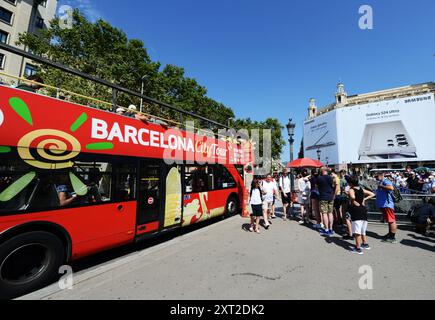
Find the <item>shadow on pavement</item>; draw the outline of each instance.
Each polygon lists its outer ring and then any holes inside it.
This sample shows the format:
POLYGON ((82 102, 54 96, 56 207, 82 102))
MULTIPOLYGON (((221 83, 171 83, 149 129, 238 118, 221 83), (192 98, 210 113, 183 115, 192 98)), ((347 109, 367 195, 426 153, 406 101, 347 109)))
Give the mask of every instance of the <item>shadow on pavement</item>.
POLYGON ((246 232, 252 232, 250 231, 251 225, 250 223, 247 223, 242 225, 242 230, 246 232))
POLYGON ((417 236, 413 234, 408 234, 408 236, 414 238, 416 240, 426 241, 428 242, 435 243, 435 240, 431 239, 427 237, 419 236, 417 236))
POLYGON ((352 243, 348 242, 337 237, 326 237, 325 240, 328 244, 334 244, 340 247, 341 247, 347 251, 349 251, 352 247, 352 243))
POLYGON ((367 231, 367 237, 373 238, 379 240, 383 240, 384 238, 385 237, 371 231, 367 231))
POLYGON ((222 217, 218 217, 201 223, 183 228, 172 230, 140 242, 119 247, 87 257, 81 259, 71 263, 74 272, 78 272, 89 268, 97 266, 128 255, 137 252, 150 248, 169 241, 181 236, 198 230, 222 221, 222 217))
POLYGON ((435 246, 428 245, 428 244, 412 240, 402 240, 400 243, 403 245, 411 247, 418 248, 432 252, 435 252, 435 246))

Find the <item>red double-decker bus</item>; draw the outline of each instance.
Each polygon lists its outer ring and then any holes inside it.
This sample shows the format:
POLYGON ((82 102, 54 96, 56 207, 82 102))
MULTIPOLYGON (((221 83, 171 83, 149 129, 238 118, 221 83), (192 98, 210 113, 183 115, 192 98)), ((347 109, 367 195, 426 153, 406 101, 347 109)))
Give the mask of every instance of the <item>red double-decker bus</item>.
POLYGON ((243 179, 244 166, 250 161, 250 154, 241 145, 176 129, 169 129, 157 124, 147 123, 110 112, 91 108, 5 86, 0 86, 0 296, 13 297, 38 289, 54 279, 60 266, 98 252, 151 237, 172 229, 191 225, 218 216, 236 214, 242 203, 245 190, 243 179))

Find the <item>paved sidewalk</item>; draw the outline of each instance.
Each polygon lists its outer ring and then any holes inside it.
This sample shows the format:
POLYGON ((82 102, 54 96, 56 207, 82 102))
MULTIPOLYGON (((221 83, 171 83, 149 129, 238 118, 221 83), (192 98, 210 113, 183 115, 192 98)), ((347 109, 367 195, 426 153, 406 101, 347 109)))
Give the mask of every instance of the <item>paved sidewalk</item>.
POLYGON ((75 274, 75 285, 73 289, 60 291, 57 284, 22 298, 27 299, 169 299, 180 300, 193 299, 246 299, 250 300, 279 299, 435 299, 435 238, 425 238, 409 231, 400 231, 398 245, 382 244, 378 235, 386 234, 386 225, 370 225, 370 230, 372 250, 361 256, 351 254, 348 249, 352 242, 342 241, 339 236, 329 239, 324 238, 308 227, 298 225, 296 221, 274 220, 271 229, 259 235, 244 231, 242 227, 249 220, 234 217, 155 246, 90 268, 75 274), (366 265, 373 269, 373 290, 363 290, 359 289, 360 267, 366 265))

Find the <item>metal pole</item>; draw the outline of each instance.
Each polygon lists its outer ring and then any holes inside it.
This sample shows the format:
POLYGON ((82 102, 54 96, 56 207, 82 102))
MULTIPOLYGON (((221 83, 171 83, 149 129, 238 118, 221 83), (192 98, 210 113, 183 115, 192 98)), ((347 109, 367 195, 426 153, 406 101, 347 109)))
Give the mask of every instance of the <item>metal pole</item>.
POLYGON ((115 112, 116 112, 117 108, 117 89, 113 88, 112 89, 112 111, 115 112))
MULTIPOLYGON (((294 144, 294 140, 292 136, 291 135, 289 140, 290 146, 290 162, 293 162, 294 160, 294 149, 293 151, 294 144)), ((295 182, 293 169, 291 169, 291 191, 293 192, 294 190, 295 182)))
POLYGON ((56 62, 51 61, 49 60, 22 50, 0 42, 0 49, 33 60, 33 61, 47 65, 84 79, 89 80, 116 90, 116 91, 144 99, 145 102, 156 104, 170 110, 207 122, 215 125, 221 128, 231 129, 225 125, 212 120, 177 107, 171 105, 167 103, 159 101, 118 85, 112 83, 89 75, 56 62))
POLYGON ((143 111, 143 103, 144 87, 144 78, 142 78, 142 82, 141 95, 140 110, 142 113, 143 111))

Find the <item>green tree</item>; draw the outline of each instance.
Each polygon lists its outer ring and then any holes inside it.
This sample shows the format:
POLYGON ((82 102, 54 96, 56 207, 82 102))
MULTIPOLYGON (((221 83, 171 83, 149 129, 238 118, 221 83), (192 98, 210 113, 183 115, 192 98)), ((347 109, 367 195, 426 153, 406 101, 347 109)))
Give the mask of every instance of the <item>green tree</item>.
POLYGON ((235 128, 239 130, 244 129, 249 130, 247 131, 258 129, 260 130, 260 140, 256 146, 259 150, 263 151, 263 147, 262 130, 271 130, 271 144, 271 154, 273 159, 280 159, 282 154, 282 150, 286 143, 282 135, 282 131, 283 127, 280 123, 278 119, 269 118, 264 121, 254 121, 249 118, 247 119, 237 119, 234 124, 235 128))
MULTIPOLYGON (((24 45, 34 53, 83 72, 130 89, 140 93, 143 77, 145 76, 144 94, 223 124, 227 124, 228 120, 235 118, 233 110, 221 103, 207 97, 207 89, 194 79, 186 77, 184 69, 174 65, 167 65, 162 68, 161 63, 152 61, 146 50, 142 41, 137 39, 129 39, 123 31, 112 26, 108 22, 101 20, 92 23, 76 9, 73 14, 73 26, 69 29, 61 28, 58 17, 51 21, 50 26, 47 30, 42 30, 37 34, 24 33, 20 35, 18 43, 24 45)), ((45 83, 49 85, 108 102, 112 100, 112 91, 108 88, 41 64, 40 71, 45 83)), ((282 127, 277 119, 268 119, 262 122, 254 121, 250 119, 238 119, 234 124, 237 129, 270 129, 272 133, 272 157, 279 160, 285 142, 281 135, 282 127)), ((179 121, 180 119, 175 113, 151 104, 146 106, 146 112, 179 121)), ((127 106, 132 103, 138 105, 140 99, 120 93, 118 97, 118 105, 127 106)), ((80 103, 89 104, 88 99, 72 96, 71 100, 80 103)), ((209 124, 195 120, 195 125, 204 128, 209 124)), ((57 90, 52 90, 54 95, 57 90)), ((193 120, 187 118, 183 120, 193 120)))
MULTIPOLYGON (((207 89, 198 84, 196 80, 186 77, 184 69, 173 65, 168 65, 161 69, 161 63, 153 62, 147 52, 142 41, 137 39, 129 39, 124 32, 112 26, 107 21, 99 20, 93 23, 89 21, 76 9, 73 14, 73 27, 69 29, 61 28, 57 17, 52 21, 49 29, 43 30, 37 34, 24 33, 19 36, 19 43, 24 45, 35 53, 88 74, 120 85, 137 92, 141 90, 142 80, 145 76, 145 94, 158 100, 169 103, 185 110, 193 112, 219 122, 225 123, 228 118, 234 117, 234 113, 230 108, 207 97, 207 89)), ((53 68, 41 65, 41 74, 47 84, 105 101, 112 101, 112 92, 108 88, 77 77, 66 74, 53 68)), ((119 105, 139 104, 139 99, 119 93, 118 100, 119 105)), ((162 113, 167 117, 179 120, 173 112, 162 110, 156 106, 149 105, 147 111, 151 113, 162 113)), ((74 101, 81 103, 87 103, 86 99, 79 99, 75 96, 74 101)))

